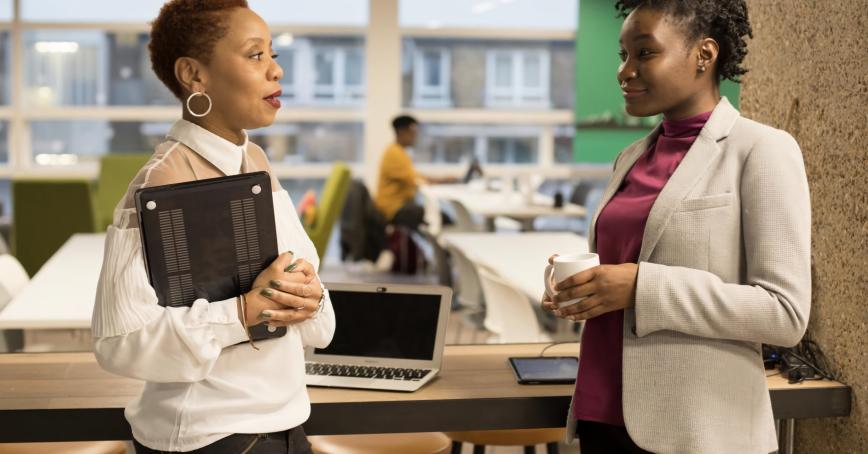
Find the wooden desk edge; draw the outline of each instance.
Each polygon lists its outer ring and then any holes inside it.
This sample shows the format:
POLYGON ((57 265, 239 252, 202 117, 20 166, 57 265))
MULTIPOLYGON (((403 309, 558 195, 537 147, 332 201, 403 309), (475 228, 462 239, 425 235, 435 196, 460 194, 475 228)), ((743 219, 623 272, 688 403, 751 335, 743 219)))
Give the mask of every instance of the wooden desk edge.
MULTIPOLYGON (((442 399, 412 400, 413 394, 406 394, 407 399, 387 401, 313 402, 311 418, 305 424, 305 431, 310 435, 333 434, 506 429, 564 427, 570 397, 568 389, 564 395, 442 399)), ((0 409, 0 442, 25 442, 115 440, 131 439, 131 432, 120 407, 100 408, 20 409, 0 409)), ((851 410, 851 387, 835 382, 813 382, 807 386, 790 385, 769 390, 776 419, 785 419, 848 416, 851 410)), ((0 355, 0 367, 5 364, 39 364, 54 363, 81 364, 95 361, 92 353, 45 353, 31 354, 0 355)), ((447 348, 457 354, 511 353, 519 355, 538 350, 541 344, 523 344, 508 346, 451 346, 447 348)), ((557 354, 576 347, 575 343, 551 349, 557 354)))

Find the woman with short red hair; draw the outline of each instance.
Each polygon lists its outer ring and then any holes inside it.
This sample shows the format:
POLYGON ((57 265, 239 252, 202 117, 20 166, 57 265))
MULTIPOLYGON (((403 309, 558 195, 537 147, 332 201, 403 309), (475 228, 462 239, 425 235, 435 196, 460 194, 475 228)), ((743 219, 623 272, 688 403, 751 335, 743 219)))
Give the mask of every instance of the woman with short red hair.
POLYGON ((104 263, 98 286, 92 324, 95 354, 101 366, 111 372, 147 381, 142 394, 127 406, 125 415, 130 424, 137 453, 176 451, 204 453, 310 453, 310 447, 301 426, 310 416, 310 404, 305 385, 304 346, 327 347, 334 333, 335 319, 328 294, 317 275, 318 254, 295 214, 290 198, 273 174, 263 149, 248 141, 246 130, 271 125, 280 106, 280 82, 283 74, 271 47, 271 34, 265 22, 248 8, 245 0, 173 0, 164 5, 152 26, 150 51, 154 72, 182 102, 183 115, 131 183, 127 194, 115 210, 114 223, 108 227, 104 263), (196 300, 190 307, 160 307, 146 271, 133 195, 141 188, 260 171, 271 173, 278 249, 285 252, 255 278, 251 292, 223 301, 196 300), (254 343, 249 339, 249 327, 263 323, 273 327, 288 327, 285 336, 254 343))

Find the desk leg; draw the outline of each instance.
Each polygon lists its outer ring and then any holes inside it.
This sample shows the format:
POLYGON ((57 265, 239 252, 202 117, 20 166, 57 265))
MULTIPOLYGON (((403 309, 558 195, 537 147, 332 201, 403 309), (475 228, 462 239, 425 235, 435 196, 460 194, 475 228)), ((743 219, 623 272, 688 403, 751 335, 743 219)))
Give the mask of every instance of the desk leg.
POLYGON ((778 431, 779 447, 778 454, 793 454, 794 450, 795 419, 786 419, 784 420, 777 420, 776 423, 778 431))
POLYGON ((495 232, 496 230, 495 221, 495 217, 486 217, 485 220, 485 227, 486 231, 491 232, 495 232))

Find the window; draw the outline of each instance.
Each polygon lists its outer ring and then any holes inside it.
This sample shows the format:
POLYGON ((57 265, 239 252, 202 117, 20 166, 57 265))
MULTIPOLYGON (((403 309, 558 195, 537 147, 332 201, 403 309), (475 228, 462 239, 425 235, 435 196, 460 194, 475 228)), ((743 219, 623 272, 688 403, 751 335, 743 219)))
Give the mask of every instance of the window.
POLYGON ((101 155, 111 152, 119 153, 128 152, 151 153, 158 143, 164 142, 172 122, 141 122, 94 120, 83 120, 39 120, 30 122, 30 142, 33 150, 32 155, 33 162, 39 165, 49 165, 53 166, 78 164, 84 162, 96 162, 101 155))
POLYGON ((362 149, 363 140, 362 125, 358 123, 305 123, 277 123, 266 128, 250 131, 250 139, 262 147, 266 152, 271 162, 277 164, 330 163, 334 161, 355 162, 361 162, 363 154, 362 149))
POLYGON ((8 129, 9 125, 7 121, 0 121, 0 164, 6 164, 9 162, 8 143, 8 129))
POLYGON ((542 40, 442 39, 406 37, 402 41, 402 72, 403 106, 424 109, 472 108, 479 109, 491 107, 520 110, 572 109, 574 98, 574 46, 572 42, 557 40, 542 40))
POLYGON ((490 137, 488 140, 488 151, 485 162, 503 164, 507 163, 520 164, 529 164, 537 162, 537 146, 538 142, 536 137, 490 137))
POLYGON ((428 0, 400 0, 399 11, 399 20, 402 27, 419 27, 433 29, 441 27, 483 29, 538 29, 549 30, 553 29, 576 30, 578 18, 578 1, 574 0, 447 0, 432 1, 428 0))
POLYGON ((314 71, 313 102, 318 103, 356 103, 364 99, 362 51, 360 48, 329 45, 314 45, 313 55, 314 59, 314 71))
POLYGON ((487 52, 486 59, 486 105, 493 107, 521 106, 528 107, 546 108, 550 107, 549 96, 549 67, 550 61, 548 49, 514 49, 512 50, 492 50, 487 52))
POLYGON ((10 87, 10 79, 11 73, 9 69, 10 65, 9 41, 9 33, 6 31, 0 31, 0 105, 6 105, 10 104, 10 95, 9 91, 10 87))
MULTIPOLYGON (((12 206, 11 191, 11 180, 7 179, 0 179, 0 234, 8 234, 9 224, 11 221, 12 206)), ((3 239, 8 246, 10 242, 8 237, 3 239)))
POLYGON ((450 90, 450 53, 448 48, 418 48, 414 54, 413 105, 420 107, 451 107, 450 90))
POLYGON ((147 47, 148 37, 146 33, 105 32, 100 30, 47 30, 40 29, 27 31, 23 34, 25 87, 23 103, 30 108, 66 106, 147 105, 174 105, 178 102, 152 71, 147 47))
POLYGON ((362 40, 354 37, 298 37, 285 32, 274 36, 274 49, 278 56, 277 60, 285 73, 281 82, 282 100, 289 105, 301 106, 310 105, 359 106, 364 101, 364 52, 362 40))
POLYGON ((533 164, 539 161, 538 145, 541 127, 531 126, 483 125, 439 124, 423 124, 413 158, 415 162, 441 164, 465 164, 470 162, 475 155, 482 164, 533 164))
POLYGON ((575 162, 573 146, 573 139, 575 130, 573 126, 569 125, 563 125, 554 127, 554 138, 555 142, 554 147, 554 162, 557 163, 569 164, 575 162))

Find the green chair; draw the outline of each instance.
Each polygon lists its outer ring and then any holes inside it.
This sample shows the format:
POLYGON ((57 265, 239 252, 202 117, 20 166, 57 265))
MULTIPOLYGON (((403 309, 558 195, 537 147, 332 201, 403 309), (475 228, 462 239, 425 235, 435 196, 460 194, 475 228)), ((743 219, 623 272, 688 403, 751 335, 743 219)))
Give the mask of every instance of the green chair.
POLYGON ((112 223, 114 210, 117 204, 126 193, 130 182, 138 172, 147 162, 151 155, 150 153, 116 153, 104 155, 100 160, 100 168, 95 190, 95 206, 98 219, 98 228, 103 231, 112 223))
POLYGON ((347 165, 341 162, 336 162, 333 167, 331 174, 326 181, 317 206, 315 218, 312 225, 305 225, 305 229, 316 248, 321 261, 325 255, 326 250, 334 225, 339 217, 345 203, 351 177, 350 171, 347 165))
POLYGON ((87 179, 61 179, 15 178, 12 182, 12 192, 14 211, 12 222, 11 240, 13 253, 32 277, 50 257, 74 233, 91 233, 97 231, 97 220, 94 208, 91 182, 87 179))

